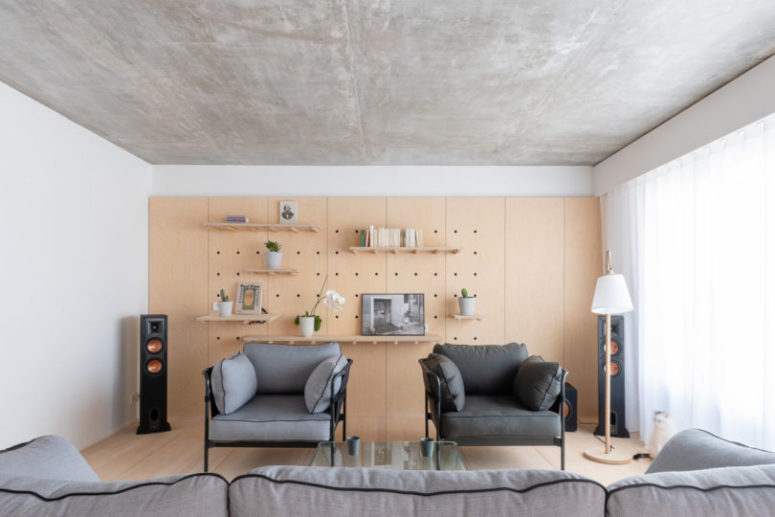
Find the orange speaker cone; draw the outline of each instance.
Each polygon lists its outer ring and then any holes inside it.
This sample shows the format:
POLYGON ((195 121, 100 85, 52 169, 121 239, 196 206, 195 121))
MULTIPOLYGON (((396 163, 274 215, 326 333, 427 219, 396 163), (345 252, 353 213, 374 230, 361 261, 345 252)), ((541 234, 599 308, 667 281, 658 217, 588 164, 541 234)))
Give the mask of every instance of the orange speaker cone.
POLYGON ((149 353, 157 353, 161 352, 163 348, 163 344, 161 340, 157 339, 152 339, 146 343, 146 348, 149 353))
MULTIPOLYGON (((617 342, 613 341, 611 341, 611 353, 612 355, 616 355, 619 351, 619 346, 617 342)), ((606 350, 606 346, 604 343, 603 347, 604 351, 606 350)))
MULTIPOLYGON (((611 362, 611 376, 615 376, 618 375, 619 371, 619 365, 615 362, 611 362)), ((605 366, 603 366, 603 369, 605 373, 605 366)))
POLYGON ((146 364, 146 368, 149 373, 154 374, 158 373, 162 370, 163 366, 162 362, 161 361, 157 359, 153 359, 146 364))

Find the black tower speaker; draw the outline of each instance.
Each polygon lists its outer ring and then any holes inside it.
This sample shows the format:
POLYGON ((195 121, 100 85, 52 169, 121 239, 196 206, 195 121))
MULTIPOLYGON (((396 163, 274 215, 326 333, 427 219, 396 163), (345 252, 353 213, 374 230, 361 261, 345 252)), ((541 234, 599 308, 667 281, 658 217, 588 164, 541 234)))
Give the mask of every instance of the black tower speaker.
MULTIPOLYGON (((630 434, 625 427, 625 384, 624 353, 625 349, 624 332, 624 321, 622 316, 611 316, 611 403, 610 430, 611 436, 629 438, 630 434)), ((605 330, 605 316, 598 316, 598 384, 599 422, 593 434, 604 435, 605 399, 605 345, 606 341, 605 330)))
POLYGON ((137 430, 137 434, 169 431, 171 427, 167 421, 167 370, 168 362, 167 315, 142 315, 140 321, 140 424, 137 430))
POLYGON ((577 400, 578 400, 576 388, 571 384, 566 382, 565 389, 565 406, 563 410, 563 414, 565 419, 565 428, 566 432, 572 432, 577 431, 578 414, 577 411, 577 400))

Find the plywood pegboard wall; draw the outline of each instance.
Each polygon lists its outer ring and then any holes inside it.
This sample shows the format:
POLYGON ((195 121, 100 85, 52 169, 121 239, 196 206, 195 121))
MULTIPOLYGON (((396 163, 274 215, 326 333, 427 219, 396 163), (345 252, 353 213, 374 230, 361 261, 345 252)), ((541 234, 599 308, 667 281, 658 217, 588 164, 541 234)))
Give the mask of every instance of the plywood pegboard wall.
MULTIPOLYGON (((386 197, 340 198, 297 198, 300 223, 318 224, 320 232, 208 231, 204 223, 224 221, 227 214, 247 215, 252 223, 278 223, 278 201, 294 198, 234 197, 153 197, 150 201, 150 244, 149 311, 170 315, 169 401, 171 413, 200 405, 203 388, 201 370, 242 348, 244 335, 297 335, 294 316, 310 309, 327 274, 328 286, 348 298, 342 312, 319 309, 324 322, 319 335, 360 335, 360 298, 363 293, 399 292, 424 292, 427 333, 441 336, 445 342, 475 344, 525 342, 530 352, 562 363, 571 373, 569 379, 579 390, 579 414, 590 419, 596 416, 596 320, 589 310, 596 277, 602 272, 599 204, 597 198, 400 198, 386 197), (195 318, 208 313, 222 287, 234 298, 238 282, 260 281, 264 286, 263 306, 280 317, 268 324, 200 323, 195 318), (459 246, 463 249, 457 254, 353 254, 347 249, 358 242, 357 230, 371 226, 423 228, 425 246, 459 246), (244 270, 264 267, 264 242, 271 238, 283 245, 283 266, 300 271, 294 275, 250 274, 244 270), (477 310, 483 320, 456 320, 448 316, 457 313, 457 299, 463 286, 477 296, 477 310)), ((417 360, 431 351, 432 344, 343 344, 344 353, 354 361, 348 393, 349 433, 380 439, 414 439, 423 433, 423 404, 422 381, 417 360)))

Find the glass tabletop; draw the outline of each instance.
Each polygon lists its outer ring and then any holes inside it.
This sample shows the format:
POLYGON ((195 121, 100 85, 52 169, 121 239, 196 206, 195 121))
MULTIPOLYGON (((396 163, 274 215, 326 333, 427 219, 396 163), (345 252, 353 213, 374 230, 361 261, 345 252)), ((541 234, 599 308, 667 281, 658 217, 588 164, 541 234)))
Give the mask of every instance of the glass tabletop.
POLYGON ((420 441, 408 441, 378 442, 361 441, 356 455, 348 454, 347 442, 334 442, 326 441, 318 443, 309 466, 326 466, 376 468, 399 470, 467 470, 467 466, 460 450, 455 442, 449 441, 436 442, 432 455, 428 457, 422 456, 420 441))

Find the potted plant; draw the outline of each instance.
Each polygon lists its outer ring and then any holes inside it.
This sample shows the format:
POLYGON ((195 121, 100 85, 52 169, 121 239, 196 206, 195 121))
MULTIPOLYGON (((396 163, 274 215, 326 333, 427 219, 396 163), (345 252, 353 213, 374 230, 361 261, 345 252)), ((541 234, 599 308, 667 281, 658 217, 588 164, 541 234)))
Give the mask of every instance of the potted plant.
POLYGON ((282 256, 281 249, 281 244, 278 242, 269 240, 271 241, 264 242, 267 250, 266 255, 266 269, 280 269, 281 267, 282 256))
POLYGON ((458 298, 458 301, 460 310, 460 314, 464 316, 475 316, 475 312, 476 296, 469 296, 468 290, 464 287, 461 291, 461 297, 458 298))
POLYGON ((213 302, 213 309, 219 312, 219 317, 228 317, 232 315, 233 302, 229 300, 229 296, 225 294, 224 290, 222 288, 220 291, 220 301, 213 302))
POLYGON ((304 337, 309 337, 321 328, 322 322, 322 318, 315 313, 321 301, 328 307, 337 311, 342 310, 342 305, 346 302, 345 298, 340 295, 335 291, 330 289, 323 294, 328 277, 326 275, 320 291, 317 295, 317 299, 311 310, 306 312, 302 315, 296 316, 294 323, 300 327, 301 333, 304 337))

